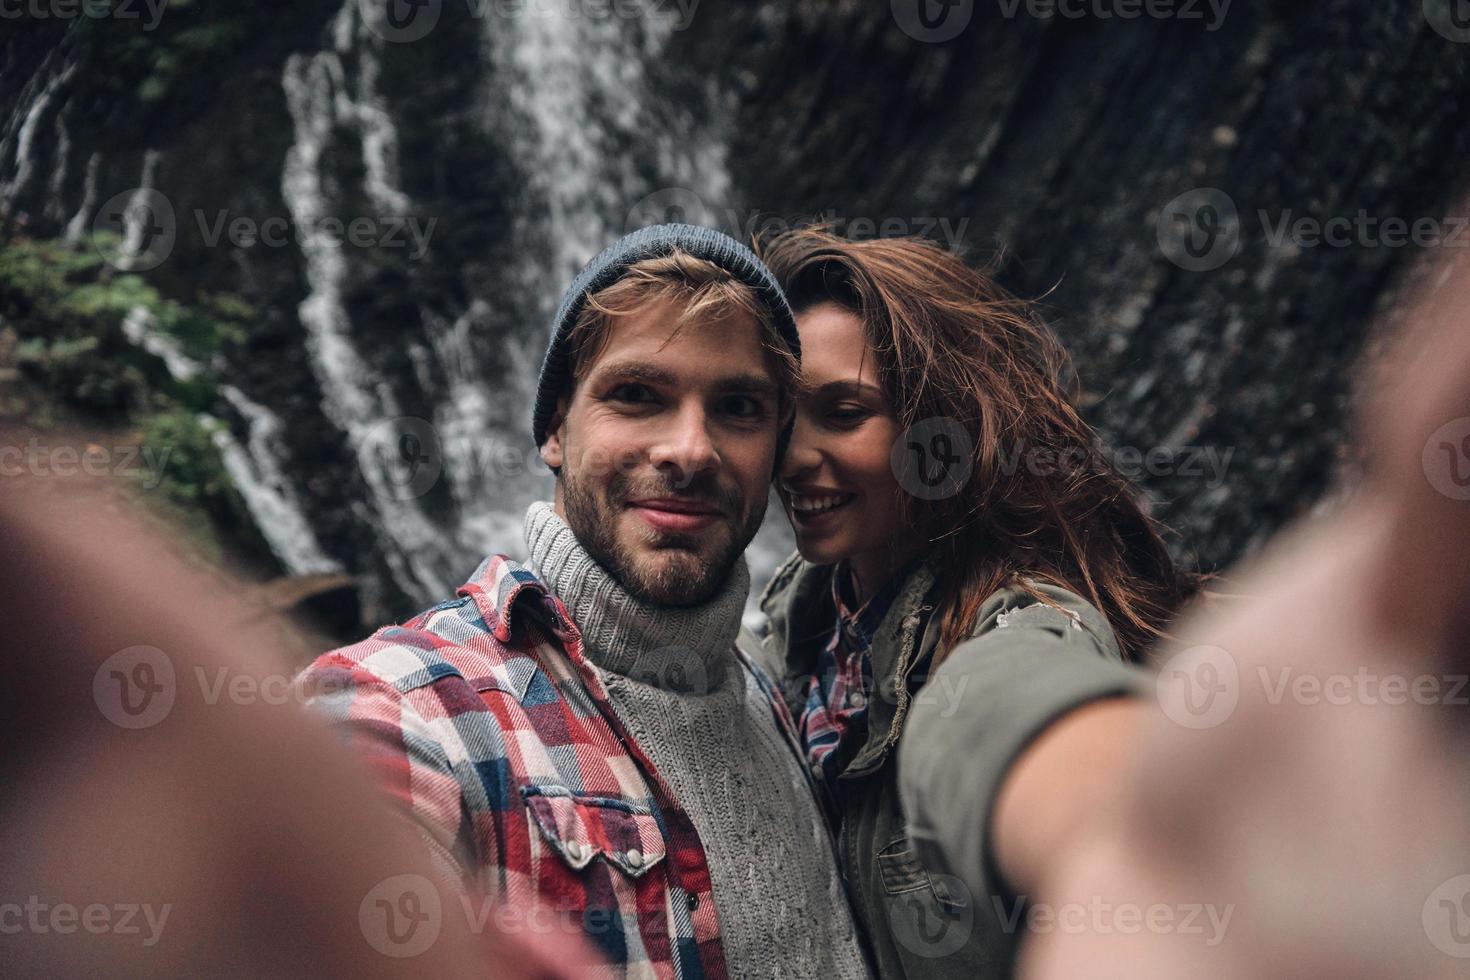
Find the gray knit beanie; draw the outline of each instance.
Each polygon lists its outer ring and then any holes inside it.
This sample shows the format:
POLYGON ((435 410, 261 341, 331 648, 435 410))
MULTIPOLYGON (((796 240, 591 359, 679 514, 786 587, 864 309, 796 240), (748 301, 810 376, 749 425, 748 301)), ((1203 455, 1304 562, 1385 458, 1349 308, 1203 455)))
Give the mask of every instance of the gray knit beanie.
MULTIPOLYGON (((628 234, 602 251, 578 274, 564 296, 553 323, 551 338, 539 375, 533 418, 533 436, 538 447, 544 444, 550 423, 564 386, 570 381, 570 363, 565 341, 589 295, 614 284, 635 262, 666 256, 678 250, 721 267, 752 288, 760 302, 770 311, 776 326, 799 360, 800 344, 793 314, 782 290, 772 274, 751 250, 722 232, 713 229, 679 224, 664 224, 643 228, 628 234)), ((789 422, 779 435, 776 458, 778 466, 792 431, 789 422)))

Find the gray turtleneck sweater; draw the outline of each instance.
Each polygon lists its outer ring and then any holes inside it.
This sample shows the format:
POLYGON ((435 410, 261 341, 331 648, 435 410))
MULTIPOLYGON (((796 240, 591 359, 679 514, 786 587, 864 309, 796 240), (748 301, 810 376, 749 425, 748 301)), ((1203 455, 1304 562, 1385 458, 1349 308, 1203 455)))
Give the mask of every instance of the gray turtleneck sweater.
POLYGON ((743 556, 719 593, 698 607, 664 608, 636 599, 586 552, 568 525, 545 503, 536 503, 527 512, 525 528, 529 568, 564 602, 583 638, 585 652, 607 688, 614 711, 666 781, 696 827, 708 857, 727 964, 733 978, 864 978, 868 975, 826 828, 797 758, 775 722, 769 702, 737 660, 733 649, 749 587, 749 570, 743 556))

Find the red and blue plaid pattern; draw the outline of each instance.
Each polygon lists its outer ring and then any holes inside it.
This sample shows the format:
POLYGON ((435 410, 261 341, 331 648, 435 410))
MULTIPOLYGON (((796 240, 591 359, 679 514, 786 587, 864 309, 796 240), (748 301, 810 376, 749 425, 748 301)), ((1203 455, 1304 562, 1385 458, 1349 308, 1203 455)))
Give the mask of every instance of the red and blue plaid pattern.
MULTIPOLYGON (((534 907, 569 917, 612 965, 612 976, 724 980, 727 974, 705 850, 687 814, 615 714, 596 671, 582 654, 581 637, 564 607, 531 572, 503 556, 488 557, 455 599, 317 660, 302 678, 305 684, 327 692, 313 702, 344 726, 385 787, 488 894, 522 908, 534 907)), ((771 698, 778 721, 789 733, 790 717, 773 687, 743 655, 734 652, 771 698)))
POLYGON ((904 583, 904 575, 896 576, 857 611, 850 610, 839 585, 848 577, 844 568, 839 566, 832 578, 832 594, 837 618, 817 659, 816 668, 808 681, 798 729, 802 746, 812 771, 820 776, 829 804, 840 812, 843 791, 838 777, 860 748, 867 732, 866 717, 873 686, 870 649, 875 633, 904 583))

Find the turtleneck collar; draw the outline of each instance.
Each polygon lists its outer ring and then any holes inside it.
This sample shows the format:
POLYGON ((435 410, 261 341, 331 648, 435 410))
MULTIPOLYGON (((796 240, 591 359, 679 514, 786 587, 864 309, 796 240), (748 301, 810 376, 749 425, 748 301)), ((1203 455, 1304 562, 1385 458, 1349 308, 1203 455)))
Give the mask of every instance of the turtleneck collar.
POLYGON ((536 502, 527 510, 524 531, 529 554, 527 565, 565 605, 582 637, 586 656, 603 671, 679 692, 704 693, 720 686, 731 658, 749 588, 749 569, 742 554, 721 589, 701 605, 685 607, 661 606, 633 597, 585 548, 549 502, 536 502))

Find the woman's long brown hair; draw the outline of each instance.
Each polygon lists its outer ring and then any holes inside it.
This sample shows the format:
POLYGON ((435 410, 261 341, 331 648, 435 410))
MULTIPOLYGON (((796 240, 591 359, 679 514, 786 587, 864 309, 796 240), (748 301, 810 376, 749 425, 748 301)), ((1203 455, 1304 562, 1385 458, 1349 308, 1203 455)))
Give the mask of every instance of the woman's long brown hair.
POLYGON ((1000 588, 1017 586, 1046 601, 1026 584, 1026 578, 1062 586, 1090 600, 1107 618, 1127 659, 1139 661, 1197 581, 1177 568, 1161 537, 1161 527, 1136 503, 1136 489, 1101 452, 1094 429, 1079 416, 1064 380, 1070 376, 1067 352, 1030 303, 1018 299, 953 253, 917 237, 850 241, 819 227, 782 232, 759 248, 798 314, 824 302, 835 303, 860 317, 883 392, 902 429, 928 419, 949 419, 962 425, 973 443, 972 476, 956 494, 930 502, 902 493, 903 523, 928 534, 942 569, 935 610, 941 629, 935 664, 972 633, 982 603, 1000 588))

